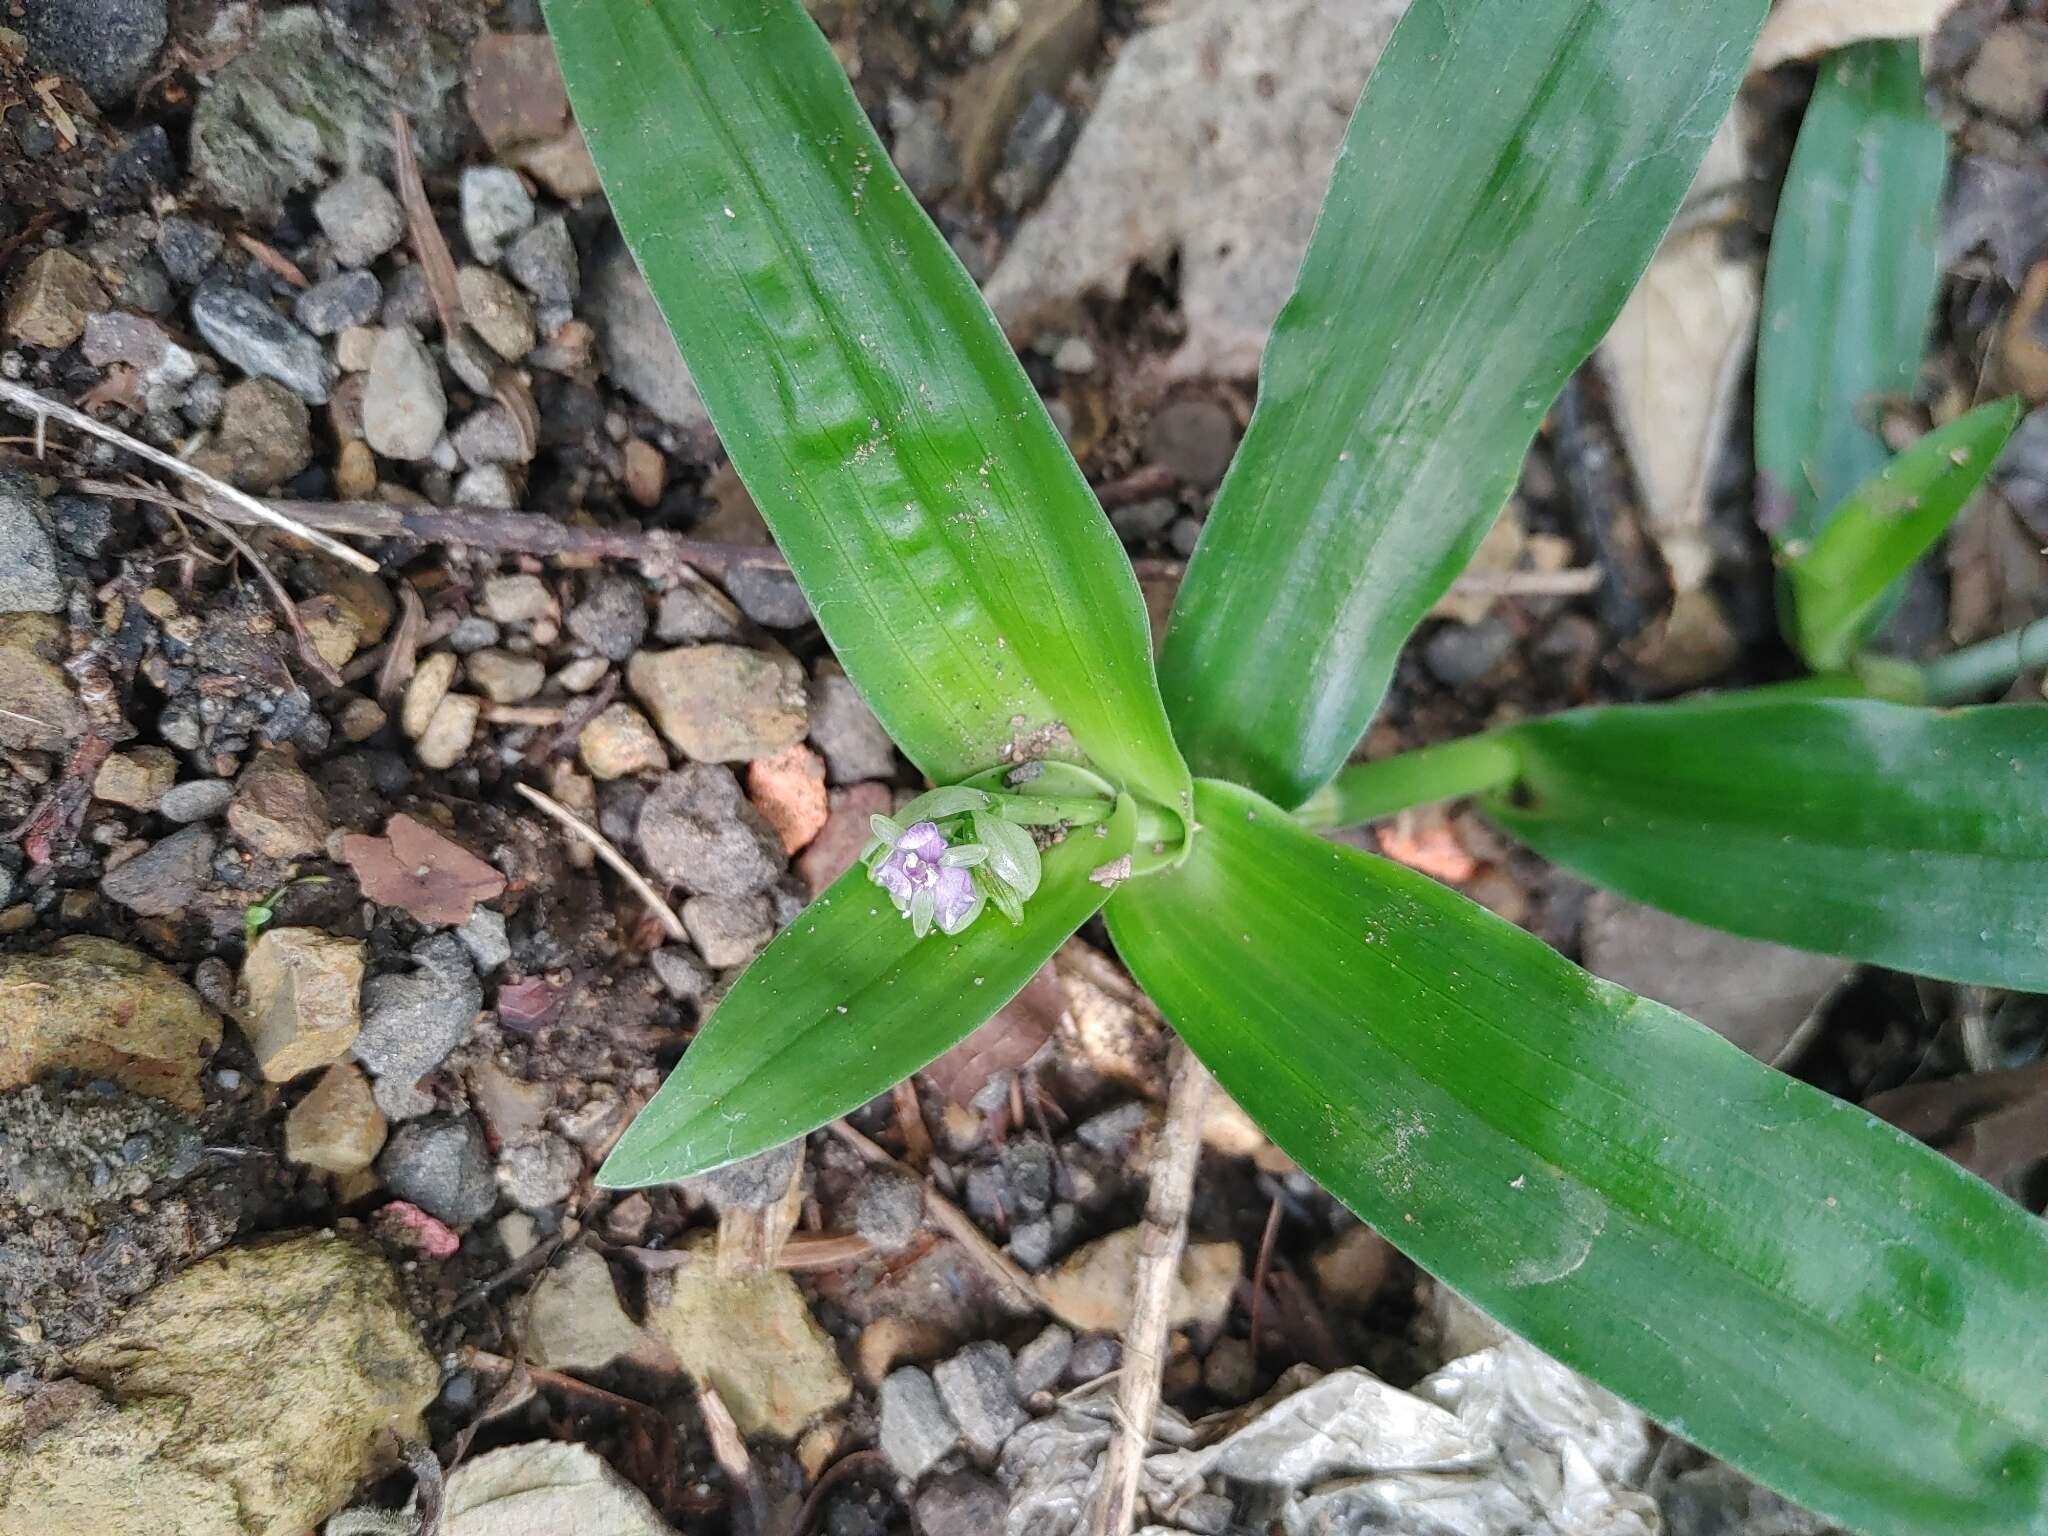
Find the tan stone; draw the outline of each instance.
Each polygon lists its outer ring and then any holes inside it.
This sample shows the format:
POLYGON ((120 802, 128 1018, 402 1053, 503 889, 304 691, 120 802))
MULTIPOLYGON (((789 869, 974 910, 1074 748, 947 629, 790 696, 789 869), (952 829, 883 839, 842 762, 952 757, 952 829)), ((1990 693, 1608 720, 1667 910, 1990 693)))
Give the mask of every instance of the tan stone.
POLYGON ((299 604, 300 619, 317 654, 330 666, 338 670, 353 658, 360 646, 361 634, 354 617, 332 595, 323 595, 299 604))
POLYGON ((469 682, 486 697, 499 704, 523 703, 539 693, 546 679, 545 666, 533 657, 519 656, 497 649, 485 649, 473 653, 466 659, 465 669, 469 682))
POLYGON ((558 616, 558 606, 554 597, 540 578, 531 574, 519 573, 489 577, 485 582, 480 611, 494 622, 501 624, 531 623, 543 618, 558 616))
MULTIPOLYGON (((1040 1292, 1055 1313, 1072 1327, 1088 1331, 1122 1332, 1129 1324, 1133 1295, 1131 1278, 1137 1271, 1142 1230, 1134 1225, 1083 1246, 1037 1282, 1040 1292)), ((1189 1243, 1182 1257, 1172 1295, 1169 1325, 1174 1328, 1220 1325, 1227 1314, 1242 1270, 1243 1256, 1237 1244, 1229 1242, 1189 1243)))
POLYGON ((229 827, 244 844, 263 857, 281 860, 314 857, 323 852, 332 827, 325 795, 292 758, 281 752, 260 752, 240 775, 226 817, 229 827))
POLYGON ((70 1363, 74 1379, 56 1384, 57 1411, 0 1398, 0 1536, 302 1536, 347 1502, 360 1485, 392 1467, 399 1445, 423 1438, 422 1411, 438 1389, 439 1371, 420 1343, 389 1267, 367 1243, 316 1235, 223 1252, 185 1271, 132 1304, 113 1328, 79 1349, 70 1363))
POLYGON ((172 754, 161 747, 145 746, 126 752, 110 754, 95 777, 93 792, 98 799, 142 811, 153 811, 176 779, 177 764, 172 754))
POLYGON ((1361 1224, 1350 1228, 1327 1241, 1312 1254, 1309 1264, 1319 1293, 1326 1303, 1337 1308, 1362 1309, 1374 1299, 1392 1270, 1396 1256, 1394 1249, 1372 1229, 1361 1224))
POLYGON ((108 308, 110 299, 85 262, 63 249, 48 249, 31 258, 8 291, 4 325, 9 334, 34 345, 56 349, 70 346, 82 334, 87 317, 108 308))
POLYGON ((441 1536, 676 1536, 647 1499, 584 1444, 550 1441, 508 1446, 469 1458, 449 1474, 441 1536))
POLYGON ((458 666, 457 658, 450 652, 436 652, 419 659, 401 701, 400 726, 405 737, 416 741, 425 734, 436 712, 452 686, 458 666))
POLYGON ((205 1058, 221 1042, 221 1021, 172 970, 140 953, 109 939, 82 935, 62 939, 42 953, 0 956, 0 1090, 22 1086, 60 1068, 109 1079, 192 1112, 203 1107, 197 1075, 205 1058))
POLYGON ((664 736, 681 752, 698 762, 742 762, 774 754, 803 740, 808 730, 808 697, 803 670, 796 662, 733 645, 709 644, 639 653, 627 665, 628 688, 647 706, 664 736))
POLYGON ((386 712, 374 699, 357 697, 348 701, 341 711, 338 722, 344 739, 352 743, 359 743, 367 740, 383 729, 387 721, 386 712))
POLYGON ((239 1020, 268 1081, 283 1082, 338 1059, 351 1047, 360 1029, 360 992, 364 969, 363 943, 306 927, 282 927, 265 930, 250 949, 242 968, 239 1020))
POLYGON ((60 751, 84 733, 86 718, 70 677, 51 660, 61 633, 55 620, 46 614, 0 615, 0 748, 60 751))
POLYGON ((285 1146, 289 1161, 341 1176, 358 1174, 371 1165, 384 1142, 388 1128, 364 1073, 352 1062, 338 1061, 326 1070, 310 1092, 294 1106, 286 1117, 285 1146))
POLYGON ((598 1253, 583 1247, 543 1274, 535 1286, 529 1303, 526 1337, 529 1359, 545 1368, 574 1371, 597 1371, 646 1344, 648 1336, 622 1310, 609 1266, 598 1253))
POLYGON ((852 1390, 832 1342, 812 1317, 792 1277, 782 1270, 721 1277, 713 1243, 701 1239, 687 1249, 677 1267, 653 1282, 647 1324, 695 1379, 715 1387, 743 1435, 767 1432, 786 1439, 795 1436, 811 1418, 845 1401, 852 1390))
POLYGON ((592 719, 578 736, 578 753, 584 765, 596 779, 610 780, 645 771, 658 771, 669 767, 667 751, 644 715, 629 704, 612 704, 592 719))
POLYGON ((530 351, 538 340, 530 303, 508 279, 492 269, 471 265, 458 271, 458 288, 465 314, 477 334, 502 359, 514 362, 530 351))
POLYGON ((475 696, 450 694, 442 700, 416 744, 416 754, 423 765, 433 769, 446 769, 459 762, 472 743, 481 714, 482 701, 475 696))

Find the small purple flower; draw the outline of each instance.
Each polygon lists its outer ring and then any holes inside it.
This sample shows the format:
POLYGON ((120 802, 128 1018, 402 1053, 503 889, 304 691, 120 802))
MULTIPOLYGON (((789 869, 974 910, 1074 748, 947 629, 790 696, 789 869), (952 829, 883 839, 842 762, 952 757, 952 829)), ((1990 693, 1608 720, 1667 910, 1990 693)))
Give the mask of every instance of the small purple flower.
POLYGON ((967 926, 981 906, 970 870, 948 866, 940 862, 949 845, 936 824, 924 820, 909 826, 894 842, 890 854, 873 870, 874 881, 888 891, 899 909, 908 913, 921 893, 930 893, 932 915, 942 932, 952 934, 967 926))

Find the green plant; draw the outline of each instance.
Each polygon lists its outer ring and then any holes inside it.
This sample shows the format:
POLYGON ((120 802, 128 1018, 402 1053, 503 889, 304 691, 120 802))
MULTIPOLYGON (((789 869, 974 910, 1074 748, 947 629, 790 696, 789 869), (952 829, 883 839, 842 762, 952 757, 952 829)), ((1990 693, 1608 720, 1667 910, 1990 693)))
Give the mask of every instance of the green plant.
POLYGON ((620 224, 680 343, 721 436, 846 667, 905 752, 941 789, 783 932, 735 985, 602 1172, 614 1187, 671 1180, 759 1152, 864 1103, 953 1044, 1005 1002, 1077 926, 1101 910, 1123 959, 1222 1084, 1299 1164, 1426 1267, 1531 1340, 1769 1484, 1867 1531, 2048 1531, 2047 1235, 2017 1206, 1857 1109, 1771 1071, 1675 1012, 1601 982, 1448 889, 1303 829, 1420 800, 1472 792, 1536 847, 1726 927, 1935 973, 2026 987, 2048 976, 2048 749, 2038 708, 1933 712, 1860 696, 1854 680, 1741 700, 1584 712, 1341 774, 1407 637, 1496 517, 1550 399, 1603 333, 1643 268, 1730 101, 1765 0, 1415 0, 1354 116, 1295 294, 1272 332, 1255 414, 1188 570, 1155 677, 1138 589, 1116 539, 976 290, 899 179, 799 0, 547 0, 566 79, 620 224))

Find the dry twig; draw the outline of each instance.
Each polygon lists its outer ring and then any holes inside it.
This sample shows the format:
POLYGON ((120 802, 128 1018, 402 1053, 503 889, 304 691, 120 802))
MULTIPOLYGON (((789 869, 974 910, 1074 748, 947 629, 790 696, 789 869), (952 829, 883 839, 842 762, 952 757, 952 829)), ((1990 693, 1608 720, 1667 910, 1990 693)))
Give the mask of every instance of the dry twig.
POLYGON ((525 784, 514 784, 515 790, 576 837, 590 845, 601 859, 623 878, 661 923, 665 931, 677 942, 687 942, 688 935, 681 922, 656 890, 603 835, 549 796, 525 784))
POLYGON ((1210 1077, 1186 1045, 1177 1045, 1165 1121, 1157 1141, 1145 1215, 1142 1222, 1133 1310, 1125 1335, 1118 1391, 1117 1426, 1106 1455, 1100 1489, 1086 1528, 1090 1536, 1128 1536, 1135 1511, 1139 1478, 1160 1396, 1160 1373, 1168 1334, 1172 1297, 1186 1238, 1191 1193, 1201 1145, 1201 1125, 1210 1077))
POLYGON ((335 539, 289 517, 256 498, 178 458, 25 385, 0 378, 0 400, 12 404, 35 421, 39 435, 46 419, 52 419, 117 446, 200 488, 211 498, 235 508, 251 519, 302 540, 362 571, 377 572, 377 562, 335 539))
POLYGON ((759 1531, 765 1527, 763 1493, 748 1452, 731 1414, 712 1385, 703 1381, 696 1389, 701 1414, 714 1456, 739 1499, 743 1500, 751 1518, 752 1530, 759 1531))

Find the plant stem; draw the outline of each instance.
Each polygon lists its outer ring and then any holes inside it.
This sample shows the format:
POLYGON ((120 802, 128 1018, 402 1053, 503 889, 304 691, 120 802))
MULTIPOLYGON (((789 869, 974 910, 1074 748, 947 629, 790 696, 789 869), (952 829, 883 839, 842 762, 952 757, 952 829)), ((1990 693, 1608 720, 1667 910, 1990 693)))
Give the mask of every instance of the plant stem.
POLYGON ((1295 816, 1307 830, 1326 831, 1366 822, 1412 807, 1465 796, 1506 785, 1518 776, 1521 764, 1513 748, 1498 735, 1479 735, 1348 767, 1301 806, 1295 816))
POLYGON ((1946 706, 1982 696, 2009 685, 2022 672, 2048 665, 2048 618, 2041 619, 2017 630, 1928 663, 1919 668, 1926 703, 1946 706))

